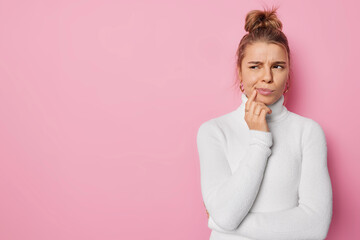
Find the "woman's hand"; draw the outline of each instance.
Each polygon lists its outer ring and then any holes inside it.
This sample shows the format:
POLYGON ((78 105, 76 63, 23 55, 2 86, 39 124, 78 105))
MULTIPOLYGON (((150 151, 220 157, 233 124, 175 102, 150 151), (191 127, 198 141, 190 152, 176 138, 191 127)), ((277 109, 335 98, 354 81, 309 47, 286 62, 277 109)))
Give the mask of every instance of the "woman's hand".
POLYGON ((202 203, 204 204, 207 216, 209 219, 209 214, 207 210, 204 202, 202 203))
POLYGON ((269 132, 268 123, 267 125, 266 119, 266 115, 267 113, 271 114, 272 110, 263 103, 259 102, 258 102, 254 100, 257 94, 257 90, 254 90, 245 105, 245 121, 246 121, 249 128, 249 129, 263 131, 269 132))

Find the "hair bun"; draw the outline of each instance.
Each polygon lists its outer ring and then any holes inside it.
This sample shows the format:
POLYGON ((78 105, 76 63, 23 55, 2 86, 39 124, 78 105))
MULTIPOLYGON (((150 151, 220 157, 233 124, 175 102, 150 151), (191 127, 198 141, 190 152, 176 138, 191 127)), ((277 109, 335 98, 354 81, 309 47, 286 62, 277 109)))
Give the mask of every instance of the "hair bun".
POLYGON ((245 25, 245 30, 250 33, 256 29, 261 28, 272 28, 276 29, 280 31, 282 30, 282 25, 281 21, 277 18, 276 12, 277 8, 272 8, 274 9, 266 10, 266 9, 262 11, 260 10, 253 10, 249 12, 246 16, 245 25))

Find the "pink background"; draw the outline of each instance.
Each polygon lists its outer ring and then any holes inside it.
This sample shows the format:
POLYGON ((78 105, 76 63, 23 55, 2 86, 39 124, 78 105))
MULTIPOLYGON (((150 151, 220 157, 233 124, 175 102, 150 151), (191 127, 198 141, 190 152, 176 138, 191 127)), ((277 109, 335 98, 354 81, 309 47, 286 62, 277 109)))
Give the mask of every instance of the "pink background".
POLYGON ((206 120, 233 111, 241 102, 240 91, 231 87, 235 77, 235 51, 244 32, 244 19, 248 11, 276 4, 280 5, 278 16, 283 23, 292 53, 293 75, 286 106, 291 111, 318 121, 325 131, 328 143, 328 164, 333 187, 334 201, 333 218, 327 239, 360 239, 360 209, 358 137, 360 133, 359 122, 359 64, 360 40, 358 11, 360 7, 358 1, 245 1, 103 1, 39 1, 0 0, 0 125, 1 129, 0 140, 0 239, 13 240, 102 239, 173 239, 208 239, 210 232, 200 190, 200 173, 196 141, 196 135, 199 125, 206 120))

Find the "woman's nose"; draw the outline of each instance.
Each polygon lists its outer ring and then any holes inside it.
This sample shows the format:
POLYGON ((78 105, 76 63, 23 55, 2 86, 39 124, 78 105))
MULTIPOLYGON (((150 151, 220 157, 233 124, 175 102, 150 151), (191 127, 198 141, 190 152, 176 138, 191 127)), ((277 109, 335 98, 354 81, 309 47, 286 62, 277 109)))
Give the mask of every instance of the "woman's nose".
POLYGON ((272 69, 264 68, 264 71, 263 80, 267 82, 271 82, 273 78, 271 70, 272 69))

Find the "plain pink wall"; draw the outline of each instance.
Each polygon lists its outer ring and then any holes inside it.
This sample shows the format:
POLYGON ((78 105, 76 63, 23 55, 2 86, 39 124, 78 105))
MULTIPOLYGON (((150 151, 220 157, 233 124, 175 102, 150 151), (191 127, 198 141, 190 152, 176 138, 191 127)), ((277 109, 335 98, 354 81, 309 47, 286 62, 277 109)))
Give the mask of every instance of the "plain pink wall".
POLYGON ((292 83, 286 105, 289 110, 318 121, 325 131, 328 143, 328 164, 333 187, 334 201, 333 219, 327 239, 360 239, 359 149, 357 138, 360 134, 358 101, 360 86, 359 67, 360 39, 358 13, 359 1, 245 1, 164 1, 90 1, 0 0, 0 7, 0 131, 0 192, 0 240, 37 240, 120 239, 159 240, 208 239, 210 233, 200 190, 200 175, 196 136, 199 125, 206 120, 233 111, 241 102, 240 91, 231 87, 234 80, 235 54, 237 45, 244 34, 244 19, 248 11, 275 4, 280 5, 278 14, 290 44, 293 68, 292 83))

